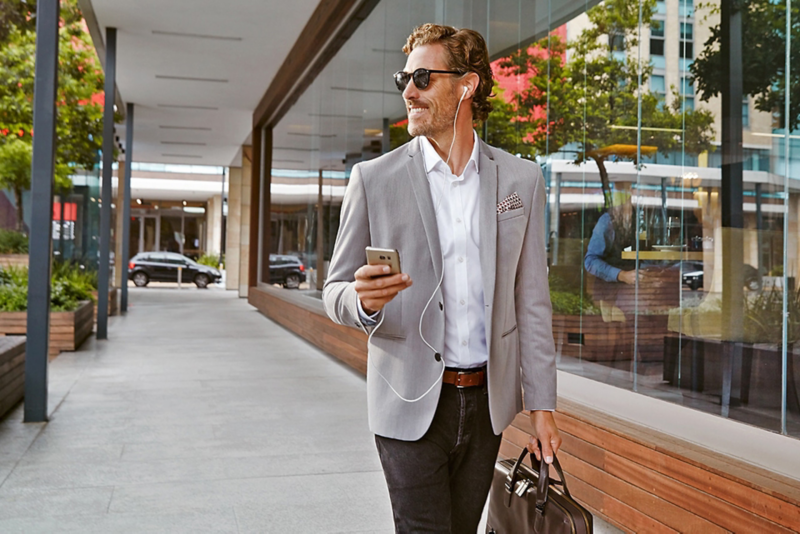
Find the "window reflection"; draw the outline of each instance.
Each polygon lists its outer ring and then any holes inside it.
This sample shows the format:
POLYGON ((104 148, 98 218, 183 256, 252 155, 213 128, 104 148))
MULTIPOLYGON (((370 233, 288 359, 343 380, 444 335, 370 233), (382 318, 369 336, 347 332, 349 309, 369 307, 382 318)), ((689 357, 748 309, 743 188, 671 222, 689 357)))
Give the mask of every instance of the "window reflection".
MULTIPOLYGON (((563 370, 767 428, 800 435, 798 328, 800 299, 795 281, 798 255, 798 162, 786 159, 800 150, 800 98, 787 100, 796 87, 785 90, 785 5, 759 0, 743 3, 741 44, 721 42, 719 1, 701 5, 690 0, 647 1, 629 0, 610 0, 593 6, 505 0, 384 1, 379 4, 273 131, 271 254, 292 257, 305 268, 306 278, 298 287, 312 294, 321 285, 337 232, 341 202, 352 166, 409 142, 403 104, 390 76, 405 63, 400 48, 415 25, 430 21, 474 28, 486 35, 496 77, 492 115, 475 129, 489 144, 542 164, 549 197, 546 216, 554 336, 563 370), (723 74, 721 53, 739 45, 745 70, 737 80, 723 74), (787 353, 787 400, 781 399, 784 349, 787 353), (784 287, 788 316, 784 329, 784 287), (790 194, 784 194, 786 171, 790 194), (793 136, 787 150, 786 131, 793 136), (729 97, 737 103, 723 108, 729 97)), ((792 16, 793 37, 800 37, 800 12, 792 16)))

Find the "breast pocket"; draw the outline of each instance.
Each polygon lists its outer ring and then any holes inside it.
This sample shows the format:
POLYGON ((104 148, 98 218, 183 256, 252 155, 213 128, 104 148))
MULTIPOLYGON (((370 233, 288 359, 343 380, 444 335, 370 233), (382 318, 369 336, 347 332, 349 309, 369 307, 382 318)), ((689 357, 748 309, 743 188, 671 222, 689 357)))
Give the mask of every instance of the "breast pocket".
POLYGON ((497 215, 497 219, 498 223, 522 217, 524 216, 524 208, 517 208, 519 209, 514 209, 506 211, 497 215))

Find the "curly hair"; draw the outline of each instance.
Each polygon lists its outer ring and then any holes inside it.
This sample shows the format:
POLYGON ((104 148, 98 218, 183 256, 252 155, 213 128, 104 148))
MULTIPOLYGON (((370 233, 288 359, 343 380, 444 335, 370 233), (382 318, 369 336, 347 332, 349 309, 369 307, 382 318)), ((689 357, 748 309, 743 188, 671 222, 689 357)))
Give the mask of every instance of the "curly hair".
POLYGON ((469 29, 459 29, 449 26, 426 23, 414 29, 408 38, 402 50, 407 55, 417 47, 433 44, 441 44, 447 52, 447 63, 449 69, 463 72, 475 72, 479 77, 479 84, 473 96, 472 105, 473 119, 481 121, 485 120, 492 109, 492 104, 488 99, 492 96, 493 78, 488 51, 484 38, 476 31, 469 29))

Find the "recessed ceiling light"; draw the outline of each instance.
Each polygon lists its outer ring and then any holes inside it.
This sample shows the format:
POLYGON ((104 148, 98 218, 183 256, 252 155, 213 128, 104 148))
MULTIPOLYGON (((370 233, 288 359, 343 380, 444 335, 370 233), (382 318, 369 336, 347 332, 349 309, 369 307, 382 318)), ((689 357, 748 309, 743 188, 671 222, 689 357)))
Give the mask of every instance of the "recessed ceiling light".
POLYGON ((136 199, 136 203, 139 205, 142 205, 142 199, 136 199))
POLYGON ((221 40, 236 41, 240 41, 244 40, 240 37, 222 36, 214 35, 200 34, 177 32, 170 31, 152 30, 152 34, 159 35, 193 38, 208 39, 221 40))
POLYGON ((226 79, 213 78, 195 77, 178 76, 170 75, 155 75, 155 79, 160 79, 182 81, 212 82, 217 83, 227 83, 230 81, 226 79))
POLYGON ((160 125, 159 127, 160 129, 179 130, 184 130, 205 131, 211 131, 211 127, 204 127, 182 126, 178 126, 160 125))
POLYGON ((185 109, 208 110, 218 110, 218 107, 205 106, 193 105, 187 105, 165 104, 157 104, 158 107, 166 108, 185 109))
POLYGON ((202 142, 190 142, 170 141, 161 141, 161 144, 170 145, 196 146, 206 146, 206 143, 202 142))
POLYGON ((183 200, 182 202, 183 206, 187 206, 187 201, 183 200))

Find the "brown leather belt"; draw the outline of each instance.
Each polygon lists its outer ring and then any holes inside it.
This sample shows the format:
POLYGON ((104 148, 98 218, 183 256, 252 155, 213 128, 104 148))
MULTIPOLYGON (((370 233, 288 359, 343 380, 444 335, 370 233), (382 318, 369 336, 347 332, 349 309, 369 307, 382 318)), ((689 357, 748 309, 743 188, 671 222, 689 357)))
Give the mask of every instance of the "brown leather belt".
POLYGON ((480 370, 472 371, 457 371, 445 370, 443 377, 443 383, 454 385, 459 388, 483 386, 485 383, 486 372, 484 367, 480 370))

